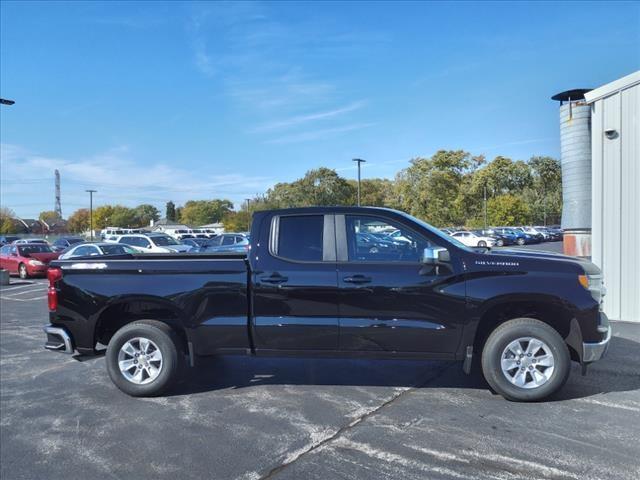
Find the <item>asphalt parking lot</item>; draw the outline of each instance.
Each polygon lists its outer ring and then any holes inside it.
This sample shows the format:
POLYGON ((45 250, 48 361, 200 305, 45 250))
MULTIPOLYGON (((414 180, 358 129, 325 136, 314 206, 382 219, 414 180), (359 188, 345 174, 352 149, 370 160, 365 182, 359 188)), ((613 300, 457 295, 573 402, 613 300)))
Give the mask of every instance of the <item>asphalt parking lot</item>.
POLYGON ((47 320, 44 280, 26 283, 14 280, 11 286, 0 289, 0 478, 5 479, 77 479, 103 478, 126 479, 386 479, 634 479, 640 477, 640 326, 617 322, 608 357, 591 367, 585 378, 575 364, 569 382, 559 395, 546 403, 513 404, 490 392, 481 378, 462 374, 460 364, 441 362, 269 359, 234 357, 207 360, 187 377, 171 396, 151 399, 133 399, 119 392, 108 379, 102 358, 83 361, 43 350, 42 326, 47 320))

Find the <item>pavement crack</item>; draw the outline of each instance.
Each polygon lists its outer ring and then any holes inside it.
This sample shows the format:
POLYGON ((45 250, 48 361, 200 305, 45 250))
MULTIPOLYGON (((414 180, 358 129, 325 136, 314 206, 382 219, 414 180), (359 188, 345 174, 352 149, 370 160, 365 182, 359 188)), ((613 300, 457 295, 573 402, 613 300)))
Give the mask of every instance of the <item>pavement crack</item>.
POLYGON ((387 400, 370 410, 365 412, 327 437, 302 449, 294 455, 285 457, 285 461, 270 470, 266 474, 259 477, 259 480, 270 480, 285 469, 295 463, 303 457, 339 438, 347 432, 353 429, 362 422, 378 413, 381 410, 390 405, 407 394, 425 386, 430 382, 438 378, 454 365, 458 362, 452 364, 450 363, 446 364, 435 372, 426 376, 407 389, 395 393, 387 400))

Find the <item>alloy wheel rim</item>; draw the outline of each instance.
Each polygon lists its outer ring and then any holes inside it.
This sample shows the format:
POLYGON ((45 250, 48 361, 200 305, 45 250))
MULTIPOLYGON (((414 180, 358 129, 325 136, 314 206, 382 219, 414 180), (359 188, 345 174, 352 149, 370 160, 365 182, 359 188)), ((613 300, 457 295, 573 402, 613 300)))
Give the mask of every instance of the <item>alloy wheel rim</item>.
POLYGON ((118 364, 121 374, 129 381, 135 384, 140 385, 148 384, 152 382, 160 375, 163 365, 163 359, 161 351, 153 341, 147 338, 141 337, 137 337, 129 340, 123 344, 118 353, 118 364))
POLYGON ((551 378, 555 369, 555 360, 549 346, 544 342, 534 337, 521 337, 509 343, 502 352, 501 359, 501 369, 503 374, 509 382, 517 387, 525 389, 531 389, 540 387, 546 384, 551 378))

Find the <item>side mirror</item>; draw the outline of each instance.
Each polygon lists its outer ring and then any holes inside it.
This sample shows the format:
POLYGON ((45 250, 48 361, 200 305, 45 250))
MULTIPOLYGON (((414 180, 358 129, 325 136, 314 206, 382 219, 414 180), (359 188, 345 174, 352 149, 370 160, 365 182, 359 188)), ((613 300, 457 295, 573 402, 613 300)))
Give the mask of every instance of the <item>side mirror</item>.
POLYGON ((147 249, 151 249, 152 248, 152 244, 151 246, 150 244, 146 246, 147 249))
POLYGON ((422 259, 422 263, 429 265, 437 265, 451 262, 450 261, 450 254, 448 250, 444 248, 438 247, 428 247, 424 249, 422 259))

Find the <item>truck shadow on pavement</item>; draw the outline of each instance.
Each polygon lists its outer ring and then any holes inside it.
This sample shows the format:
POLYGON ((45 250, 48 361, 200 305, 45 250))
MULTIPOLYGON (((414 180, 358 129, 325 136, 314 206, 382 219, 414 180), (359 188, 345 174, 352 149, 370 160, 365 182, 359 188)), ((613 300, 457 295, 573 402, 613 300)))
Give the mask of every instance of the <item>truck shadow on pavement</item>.
MULTIPOLYGON (((464 374, 460 362, 398 360, 338 359, 226 356, 222 357, 198 357, 196 368, 188 369, 181 382, 169 395, 186 395, 225 389, 237 389, 268 385, 411 387, 423 389, 453 389, 490 391, 476 362, 471 375, 464 374)), ((589 367, 587 376, 582 376, 579 364, 573 363, 570 377, 567 383, 550 401, 559 401, 582 398, 604 393, 640 390, 640 377, 638 370, 640 363, 640 343, 626 338, 613 337, 607 356, 589 367)))

